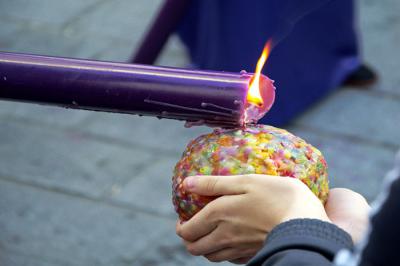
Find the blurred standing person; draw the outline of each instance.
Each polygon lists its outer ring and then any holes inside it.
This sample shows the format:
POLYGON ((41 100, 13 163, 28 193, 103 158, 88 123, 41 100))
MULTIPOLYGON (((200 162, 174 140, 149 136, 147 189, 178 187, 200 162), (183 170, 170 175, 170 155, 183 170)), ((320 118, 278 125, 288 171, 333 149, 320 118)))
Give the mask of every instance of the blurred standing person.
POLYGON ((285 124, 319 100, 343 84, 363 85, 373 83, 376 79, 374 73, 362 64, 358 42, 358 32, 355 20, 355 1, 343 0, 309 0, 305 2, 290 1, 260 0, 243 1, 237 0, 193 0, 186 16, 180 26, 179 33, 183 43, 187 46, 194 68, 230 71, 238 72, 243 69, 250 72, 254 71, 255 65, 266 42, 272 38, 277 44, 267 62, 263 72, 276 81, 277 97, 273 108, 261 122, 279 126, 285 124), (298 12, 304 5, 310 10, 298 12), (299 17, 295 15, 300 13, 308 15, 299 17), (284 21, 288 17, 294 21, 284 21))

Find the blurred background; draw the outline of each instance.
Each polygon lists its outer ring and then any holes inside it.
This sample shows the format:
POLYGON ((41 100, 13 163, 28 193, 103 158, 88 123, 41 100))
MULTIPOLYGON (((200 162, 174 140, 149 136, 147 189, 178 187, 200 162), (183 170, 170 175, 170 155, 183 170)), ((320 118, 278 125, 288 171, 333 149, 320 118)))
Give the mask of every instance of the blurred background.
MULTIPOLYGON (((200 134, 212 130, 206 127, 184 128, 182 122, 163 120, 125 115, 72 110, 28 104, 0 101, 0 266, 39 265, 212 265, 204 259, 193 257, 186 252, 175 232, 175 215, 171 201, 171 177, 173 168, 188 141, 200 134)), ((400 38, 400 2, 396 0, 360 0, 358 4, 358 20, 360 27, 360 40, 363 57, 378 73, 379 81, 365 90, 349 86, 335 90, 284 127, 311 143, 322 151, 328 162, 331 185, 354 189, 371 201, 376 196, 385 173, 392 165, 394 154, 400 146, 400 54, 397 49, 400 38)), ((161 4, 162 0, 0 0, 0 50, 5 51, 126 62, 136 48, 161 4)), ((190 64, 186 50, 177 37, 173 35, 155 64, 159 65, 184 67, 190 64)))

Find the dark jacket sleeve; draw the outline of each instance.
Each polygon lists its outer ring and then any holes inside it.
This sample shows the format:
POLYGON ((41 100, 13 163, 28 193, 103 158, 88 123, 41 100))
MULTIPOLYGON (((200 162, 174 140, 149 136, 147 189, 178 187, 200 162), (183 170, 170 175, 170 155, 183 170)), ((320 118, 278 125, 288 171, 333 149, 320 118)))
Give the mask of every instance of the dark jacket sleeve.
POLYGON ((251 266, 300 266, 304 265, 311 266, 320 266, 331 265, 335 254, 341 249, 351 249, 353 245, 350 235, 338 227, 333 224, 313 219, 296 219, 281 224, 274 228, 269 235, 263 248, 247 265, 251 266))
POLYGON ((360 265, 363 266, 394 265, 400 265, 399 247, 400 237, 400 176, 393 180, 395 180, 390 186, 386 196, 382 194, 380 197, 384 197, 384 201, 379 210, 376 210, 376 214, 371 218, 371 228, 367 243, 362 253, 360 265))

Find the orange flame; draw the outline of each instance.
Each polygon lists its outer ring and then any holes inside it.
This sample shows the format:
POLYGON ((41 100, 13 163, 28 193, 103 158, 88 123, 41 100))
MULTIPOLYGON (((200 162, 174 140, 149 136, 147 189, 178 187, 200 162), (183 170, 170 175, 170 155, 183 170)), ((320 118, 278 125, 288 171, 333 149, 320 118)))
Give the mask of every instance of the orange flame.
POLYGON ((260 86, 259 85, 260 81, 261 71, 263 67, 269 56, 271 50, 271 46, 272 42, 268 41, 265 45, 262 54, 257 63, 256 68, 254 75, 251 80, 247 96, 247 101, 256 105, 261 106, 263 105, 263 101, 260 90, 260 86))

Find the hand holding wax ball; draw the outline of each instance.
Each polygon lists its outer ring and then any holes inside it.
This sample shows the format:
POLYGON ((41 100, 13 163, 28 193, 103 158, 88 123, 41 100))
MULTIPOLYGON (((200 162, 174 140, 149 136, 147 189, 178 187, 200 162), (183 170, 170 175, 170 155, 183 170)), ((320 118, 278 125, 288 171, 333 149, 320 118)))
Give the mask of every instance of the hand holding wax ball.
POLYGON ((235 129, 216 129, 212 133, 201 136, 190 142, 174 170, 173 183, 173 202, 180 219, 176 225, 176 232, 184 240, 184 244, 189 253, 196 256, 202 255, 213 262, 229 261, 236 264, 247 263, 262 247, 266 237, 278 224, 298 218, 317 219, 328 222, 330 221, 321 202, 325 203, 328 193, 327 167, 324 159, 319 151, 301 139, 281 129, 255 124, 270 109, 274 101, 275 89, 271 80, 259 74, 268 56, 272 43, 269 41, 264 48, 262 55, 256 66, 256 70, 248 86, 246 101, 241 111, 242 122, 240 127, 235 129))
POLYGON ((203 196, 185 191, 182 185, 183 180, 189 176, 214 175, 221 176, 228 175, 261 174, 280 176, 287 176, 299 179, 308 186, 315 195, 324 203, 328 195, 327 165, 320 151, 300 138, 293 135, 285 130, 263 125, 257 125, 239 129, 218 129, 209 134, 200 136, 189 143, 182 157, 175 167, 173 179, 173 201, 175 208, 181 220, 188 220, 216 197, 203 196))

